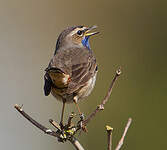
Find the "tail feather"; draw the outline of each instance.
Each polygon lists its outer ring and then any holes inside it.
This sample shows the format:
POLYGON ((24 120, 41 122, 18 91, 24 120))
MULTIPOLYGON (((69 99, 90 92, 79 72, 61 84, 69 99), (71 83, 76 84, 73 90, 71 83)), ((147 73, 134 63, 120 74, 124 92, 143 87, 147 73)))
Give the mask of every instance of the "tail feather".
POLYGON ((45 80, 44 87, 44 92, 45 96, 48 96, 49 95, 51 91, 51 87, 53 84, 51 79, 48 73, 46 73, 44 77, 44 82, 45 80))

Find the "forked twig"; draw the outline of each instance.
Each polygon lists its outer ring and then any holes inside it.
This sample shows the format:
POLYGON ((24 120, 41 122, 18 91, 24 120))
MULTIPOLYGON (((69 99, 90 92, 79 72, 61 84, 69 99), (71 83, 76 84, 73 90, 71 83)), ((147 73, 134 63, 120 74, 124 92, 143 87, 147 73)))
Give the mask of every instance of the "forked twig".
POLYGON ((50 119, 49 121, 57 130, 61 130, 61 129, 60 125, 56 122, 54 120, 50 119))
POLYGON ((88 118, 83 121, 83 122, 86 126, 87 124, 87 123, 91 121, 94 116, 95 118, 95 116, 97 113, 98 112, 102 110, 104 110, 104 106, 107 101, 108 101, 110 96, 112 92, 113 87, 115 83, 115 82, 120 75, 121 74, 121 70, 119 68, 116 72, 116 73, 112 81, 108 91, 101 103, 101 104, 97 106, 97 108, 87 117, 88 118))
MULTIPOLYGON (((27 114, 22 108, 22 107, 16 104, 14 105, 16 106, 14 106, 19 113, 20 111, 20 114, 33 124, 35 126, 45 133, 52 136, 56 137, 58 140, 62 138, 60 132, 58 133, 48 128, 47 128, 39 123, 27 114)), ((84 150, 84 149, 80 143, 75 137, 72 137, 68 139, 73 145, 77 150, 84 150)), ((52 120, 50 120, 50 123, 55 126, 55 124, 53 123, 56 123, 52 120)))
POLYGON ((45 133, 51 135, 55 137, 59 137, 59 136, 56 132, 51 130, 52 129, 47 128, 39 123, 35 120, 32 118, 26 113, 25 112, 22 108, 22 107, 16 104, 15 105, 14 107, 24 116, 24 117, 34 125, 45 133))

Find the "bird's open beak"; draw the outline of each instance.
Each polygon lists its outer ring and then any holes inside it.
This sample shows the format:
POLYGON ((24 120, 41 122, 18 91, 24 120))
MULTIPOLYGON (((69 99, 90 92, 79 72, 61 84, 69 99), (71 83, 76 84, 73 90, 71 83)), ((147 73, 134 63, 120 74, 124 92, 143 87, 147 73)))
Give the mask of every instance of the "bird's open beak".
POLYGON ((90 27, 85 29, 85 36, 90 36, 100 33, 98 31, 96 32, 89 32, 92 30, 97 28, 97 26, 93 25, 95 26, 90 27))

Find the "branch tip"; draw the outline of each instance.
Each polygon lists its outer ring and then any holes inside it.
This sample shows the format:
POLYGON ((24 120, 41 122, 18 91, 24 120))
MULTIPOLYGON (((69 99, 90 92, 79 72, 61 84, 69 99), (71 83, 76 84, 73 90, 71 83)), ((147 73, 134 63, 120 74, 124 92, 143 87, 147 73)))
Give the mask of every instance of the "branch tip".
POLYGON ((120 67, 116 72, 117 76, 118 76, 122 73, 120 67))
POLYGON ((106 131, 108 132, 112 132, 113 130, 114 129, 110 126, 106 125, 106 131))
POLYGON ((15 103, 14 108, 18 109, 20 107, 18 106, 20 105, 16 104, 15 103))
POLYGON ((98 105, 97 108, 97 109, 102 110, 104 110, 104 105, 100 104, 102 105, 98 105))
POLYGON ((61 130, 61 128, 59 124, 53 120, 51 119, 49 119, 49 121, 56 129, 61 130))
POLYGON ((107 137, 108 140, 107 141, 108 145, 107 148, 108 146, 107 150, 111 150, 112 148, 112 134, 113 128, 110 126, 106 125, 107 137))
POLYGON ((49 119, 49 122, 52 123, 54 121, 51 119, 49 119))
POLYGON ((128 120, 129 124, 130 123, 132 122, 132 118, 130 117, 128 120))
POLYGON ((23 106, 24 105, 20 106, 17 104, 16 105, 15 103, 14 108, 21 112, 22 111, 24 110, 22 108, 23 106))
POLYGON ((122 136, 115 150, 120 150, 120 149, 122 146, 124 142, 125 137, 130 126, 132 122, 132 118, 129 118, 125 128, 122 136))

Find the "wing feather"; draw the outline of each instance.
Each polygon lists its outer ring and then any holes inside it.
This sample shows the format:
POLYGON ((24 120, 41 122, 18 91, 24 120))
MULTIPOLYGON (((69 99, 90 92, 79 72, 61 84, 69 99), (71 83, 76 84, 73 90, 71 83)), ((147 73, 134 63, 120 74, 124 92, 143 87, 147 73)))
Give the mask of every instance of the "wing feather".
POLYGON ((76 92, 79 89, 85 85, 94 74, 96 70, 97 65, 96 64, 96 60, 92 53, 85 48, 82 49, 78 48, 70 48, 66 50, 61 50, 61 49, 57 51, 56 56, 55 54, 51 61, 48 68, 57 68, 62 71, 63 74, 69 75, 70 79, 66 88, 67 88, 66 93, 69 94, 76 92))

